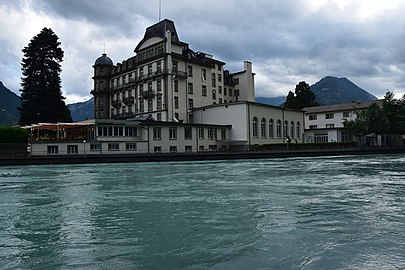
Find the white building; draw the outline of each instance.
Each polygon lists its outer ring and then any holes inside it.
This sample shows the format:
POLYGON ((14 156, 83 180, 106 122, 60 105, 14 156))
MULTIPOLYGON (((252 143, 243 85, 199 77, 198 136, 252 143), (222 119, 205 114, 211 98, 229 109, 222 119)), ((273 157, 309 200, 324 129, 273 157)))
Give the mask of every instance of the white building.
POLYGON ((253 146, 303 142, 304 111, 286 109, 279 107, 255 103, 254 76, 251 62, 245 60, 243 71, 232 73, 224 69, 225 63, 215 59, 210 54, 192 51, 188 44, 179 40, 173 21, 164 20, 147 28, 144 37, 135 48, 135 55, 115 65, 105 53, 94 62, 94 88, 91 92, 94 97, 94 120, 71 124, 66 123, 33 125, 25 128, 30 129, 31 155, 65 155, 84 154, 88 155, 186 152, 209 151, 247 150, 253 146))
POLYGON ((356 141, 354 137, 348 133, 344 126, 344 121, 356 120, 356 111, 366 110, 371 104, 381 101, 376 100, 372 101, 364 101, 341 104, 310 107, 304 108, 305 116, 305 142, 310 143, 339 142, 349 142, 356 141))

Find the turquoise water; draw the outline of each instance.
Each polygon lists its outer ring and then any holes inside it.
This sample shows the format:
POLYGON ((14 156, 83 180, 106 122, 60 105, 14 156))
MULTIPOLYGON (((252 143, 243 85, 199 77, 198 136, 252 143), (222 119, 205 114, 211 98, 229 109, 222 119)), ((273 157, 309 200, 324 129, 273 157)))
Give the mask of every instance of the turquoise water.
POLYGON ((115 164, 0 167, 0 269, 405 269, 405 155, 380 155, 376 156, 359 156, 202 162, 140 163, 115 164))

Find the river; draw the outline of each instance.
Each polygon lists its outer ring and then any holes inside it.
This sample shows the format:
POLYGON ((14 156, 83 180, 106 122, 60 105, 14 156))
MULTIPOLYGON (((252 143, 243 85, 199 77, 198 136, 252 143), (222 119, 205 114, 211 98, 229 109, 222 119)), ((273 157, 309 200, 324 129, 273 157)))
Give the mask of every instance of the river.
POLYGON ((0 269, 271 269, 405 269, 405 154, 390 155, 380 155, 223 161, 65 165, 23 166, 0 167, 0 269))

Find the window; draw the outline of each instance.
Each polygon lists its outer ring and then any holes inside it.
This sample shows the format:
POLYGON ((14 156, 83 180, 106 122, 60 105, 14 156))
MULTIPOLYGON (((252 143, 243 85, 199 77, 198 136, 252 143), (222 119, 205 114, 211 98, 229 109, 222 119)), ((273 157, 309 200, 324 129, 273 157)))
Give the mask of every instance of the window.
POLYGON ((153 109, 153 100, 152 99, 148 99, 148 111, 152 111, 153 109))
POLYGON ((199 146, 199 151, 204 151, 204 146, 202 145, 199 146))
POLYGON ((334 124, 326 124, 326 128, 334 128, 334 124))
POLYGON ((161 146, 155 146, 154 148, 154 152, 157 153, 161 153, 161 146))
POLYGON ((48 147, 47 145, 47 154, 49 155, 53 155, 58 154, 58 146, 53 146, 49 145, 48 147))
POLYGON ((297 121, 296 126, 296 137, 299 138, 301 137, 300 124, 301 123, 297 121))
POLYGON ((135 143, 127 143, 126 146, 126 150, 129 151, 136 151, 137 149, 137 144, 135 143))
POLYGON ((216 129, 208 129, 208 138, 209 140, 213 140, 216 139, 216 129))
POLYGON ((309 120, 313 121, 311 120, 317 120, 317 115, 309 115, 309 120))
POLYGON ((217 151, 217 145, 209 145, 209 151, 217 151))
POLYGON ((189 108, 187 109, 192 109, 193 107, 193 99, 189 98, 191 99, 188 99, 188 104, 189 108))
POLYGON ((226 130, 225 129, 221 129, 221 140, 226 140, 226 130))
POLYGON ((334 114, 332 113, 329 113, 325 114, 325 119, 334 119, 334 114))
POLYGON ((218 74, 218 82, 222 82, 222 74, 218 74))
POLYGON ((218 102, 219 100, 219 104, 222 104, 223 100, 222 102, 222 98, 219 98, 218 102))
POLYGON ((352 117, 352 112, 350 111, 345 111, 347 112, 343 112, 343 117, 352 117))
POLYGON ((185 152, 192 152, 192 146, 185 146, 185 152))
POLYGON ((207 96, 207 89, 205 85, 202 85, 202 96, 207 96))
POLYGON ((258 137, 258 119, 257 117, 253 117, 253 137, 258 137))
POLYGON ((346 132, 342 132, 341 134, 342 140, 341 138, 342 142, 350 142, 351 140, 351 136, 350 134, 346 132))
POLYGON ((239 83, 239 78, 235 78, 233 81, 235 85, 238 85, 239 83))
POLYGON ((216 87, 216 74, 214 73, 212 73, 212 87, 216 87))
POLYGON ((188 76, 191 77, 193 76, 193 67, 190 65, 188 65, 188 76))
POLYGON ((70 154, 78 154, 78 145, 67 145, 67 153, 70 154))
POLYGON ((281 138, 282 137, 281 130, 281 120, 277 120, 276 127, 277 138, 281 138))
POLYGON ((125 136, 130 137, 135 137, 139 136, 137 134, 137 127, 125 127, 125 136))
POLYGON ((227 88, 224 88, 224 96, 228 95, 227 94, 227 88))
POLYGON ((101 151, 101 144, 99 143, 91 143, 90 146, 90 151, 101 151))
POLYGON ((215 100, 216 100, 216 91, 214 90, 212 90, 212 99, 215 100))
POLYGON ((144 100, 143 99, 139 101, 139 112, 143 113, 144 111, 144 100))
POLYGON ((179 100, 177 96, 175 96, 174 99, 174 107, 175 109, 179 109, 179 100))
POLYGON ((175 127, 170 127, 169 130, 169 139, 172 140, 176 140, 177 138, 177 128, 175 127))
POLYGON ((204 128, 199 128, 199 139, 204 139, 204 128))
POLYGON ((177 72, 178 68, 178 62, 177 61, 173 61, 172 66, 173 71, 176 72, 177 72))
POLYGON ((188 83, 188 94, 193 94, 193 83, 188 83))
POLYGON ((292 120, 291 122, 290 127, 290 134, 291 138, 294 138, 295 136, 295 124, 292 120))
POLYGON ((162 98, 163 97, 159 96, 157 98, 157 108, 158 110, 162 109, 162 98))
POLYGON ((161 80, 158 80, 157 83, 157 90, 159 93, 162 89, 162 84, 161 80))
POLYGON ((152 74, 152 65, 150 65, 152 64, 148 65, 148 76, 151 76, 152 74))
POLYGON ((261 120, 261 136, 262 138, 266 138, 266 120, 267 119, 263 118, 261 120))
POLYGON ((177 152, 177 146, 170 146, 169 151, 172 153, 177 152))
POLYGON ((161 128, 159 127, 154 127, 153 130, 153 136, 154 140, 161 140, 161 128))
POLYGON ((269 136, 270 138, 274 138, 274 121, 275 120, 271 119, 269 121, 269 136))
POLYGON ((173 85, 174 83, 174 92, 178 92, 178 80, 174 80, 173 85))
POLYGON ((234 90, 230 89, 229 89, 228 93, 229 91, 229 96, 232 96, 233 95, 233 91, 234 90))
POLYGON ((326 132, 315 132, 314 135, 314 142, 317 143, 324 143, 328 142, 328 133, 326 132))
POLYGON ((288 130, 288 123, 287 119, 284 123, 284 137, 289 137, 288 130))
POLYGON ((117 143, 109 143, 108 146, 108 150, 111 151, 118 151, 119 149, 119 144, 117 143))
POLYGON ((317 125, 309 125, 309 129, 313 129, 311 130, 316 129, 317 129, 317 125))
POLYGON ((162 121, 162 114, 161 113, 157 113, 157 121, 162 121))
POLYGON ((202 69, 201 72, 201 80, 204 81, 206 80, 206 69, 202 69))
POLYGON ((192 128, 190 127, 185 127, 184 130, 184 135, 186 140, 191 140, 192 138, 192 128))

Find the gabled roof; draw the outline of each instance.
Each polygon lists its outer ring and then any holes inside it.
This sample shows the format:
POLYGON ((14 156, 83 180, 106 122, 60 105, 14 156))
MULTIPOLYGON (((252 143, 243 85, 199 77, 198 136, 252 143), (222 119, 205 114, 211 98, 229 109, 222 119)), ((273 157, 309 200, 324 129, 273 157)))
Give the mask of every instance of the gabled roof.
POLYGON ((370 100, 366 101, 354 101, 350 103, 339 104, 331 105, 318 106, 312 107, 307 107, 302 110, 307 114, 320 113, 336 111, 349 111, 368 108, 368 107, 374 103, 376 103, 379 105, 381 104, 382 100, 370 100))
POLYGON ((181 44, 173 21, 166 19, 163 20, 153 25, 148 27, 146 30, 143 38, 139 43, 133 52, 137 52, 143 43, 147 40, 154 37, 159 37, 163 39, 166 39, 166 33, 168 30, 171 32, 172 38, 171 36, 172 42, 172 43, 181 44))

